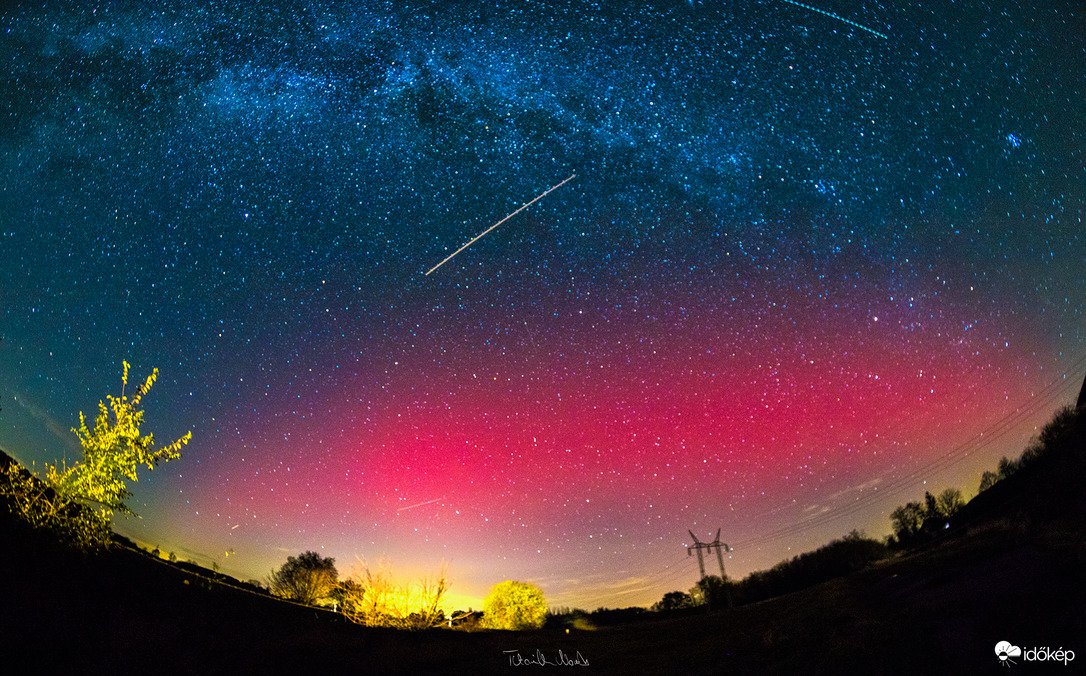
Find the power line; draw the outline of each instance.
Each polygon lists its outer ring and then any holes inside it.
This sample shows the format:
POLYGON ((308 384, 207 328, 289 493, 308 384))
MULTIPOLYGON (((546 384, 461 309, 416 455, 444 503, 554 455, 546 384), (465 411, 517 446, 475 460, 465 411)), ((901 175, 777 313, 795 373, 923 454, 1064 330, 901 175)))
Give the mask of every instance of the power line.
POLYGON ((1077 378, 1067 378, 1086 366, 1086 356, 1070 367, 1066 372, 1043 388, 1035 397, 1007 414, 987 428, 956 447, 948 453, 888 483, 879 491, 860 498, 845 507, 836 508, 802 522, 783 527, 766 534, 737 543, 737 547, 747 548, 804 532, 860 511, 874 503, 913 487, 921 476, 935 474, 956 465, 975 452, 984 448, 1011 431, 1018 424, 1038 411, 1041 407, 1050 405, 1072 386, 1077 387, 1077 378))
MULTIPOLYGON (((993 443, 1011 431, 1020 423, 1034 414, 1043 407, 1050 406, 1072 387, 1077 389, 1086 369, 1086 356, 1074 363, 1059 377, 1049 383, 1026 402, 1009 412, 985 429, 961 443, 944 456, 925 464, 886 484, 883 490, 860 498, 843 507, 834 509, 810 519, 774 530, 764 535, 739 542, 737 546, 743 550, 808 531, 859 512, 874 503, 914 487, 919 477, 943 471, 993 443)), ((666 587, 691 574, 688 556, 665 565, 660 569, 645 576, 643 587, 666 587)), ((616 598, 616 592, 609 591, 586 597, 603 601, 616 598)), ((783 508, 768 511, 773 514, 783 508)))

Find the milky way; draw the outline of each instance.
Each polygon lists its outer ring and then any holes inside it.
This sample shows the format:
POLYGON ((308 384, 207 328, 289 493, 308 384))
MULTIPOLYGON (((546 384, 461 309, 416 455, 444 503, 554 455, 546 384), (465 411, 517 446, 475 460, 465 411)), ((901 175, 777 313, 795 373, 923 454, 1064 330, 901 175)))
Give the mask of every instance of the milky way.
POLYGON ((0 14, 0 446, 29 464, 77 453, 69 428, 119 383, 122 360, 163 375, 147 400, 147 424, 161 441, 194 431, 183 457, 140 480, 133 505, 143 519, 119 523, 122 532, 246 578, 259 578, 290 554, 321 548, 347 572, 357 560, 389 559, 404 575, 434 569, 443 558, 465 604, 502 579, 535 580, 555 605, 645 605, 697 579, 686 529, 731 543, 728 574, 743 575, 857 529, 885 536, 892 507, 949 485, 974 493, 981 471, 1017 452, 1056 407, 1072 399, 1086 371, 1086 239, 1083 234, 1086 34, 1082 9, 1072 5, 858 3, 711 2, 280 2, 57 3, 0 14), (428 276, 425 272, 489 226, 573 173, 577 178, 489 233, 428 276))

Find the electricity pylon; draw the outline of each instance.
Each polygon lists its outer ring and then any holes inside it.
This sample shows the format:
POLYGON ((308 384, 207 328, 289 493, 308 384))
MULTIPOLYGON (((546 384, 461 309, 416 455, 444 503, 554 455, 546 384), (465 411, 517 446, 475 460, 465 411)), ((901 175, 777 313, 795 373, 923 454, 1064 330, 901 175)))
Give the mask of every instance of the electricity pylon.
POLYGON ((721 579, 726 579, 722 554, 722 550, 731 551, 730 546, 720 541, 720 535, 721 529, 718 529, 716 536, 712 542, 700 542, 696 536, 692 531, 688 530, 695 543, 688 547, 688 556, 693 554, 696 550, 698 560, 700 573, 702 578, 706 577, 702 550, 707 549, 711 550, 715 549, 720 569, 721 579))
POLYGON ((704 543, 699 541, 692 531, 688 530, 695 543, 688 547, 688 556, 692 554, 693 550, 697 552, 699 567, 701 576, 698 580, 704 580, 706 577, 702 550, 707 549, 711 550, 715 549, 720 569, 720 578, 723 583, 726 597, 727 607, 731 608, 733 604, 730 586, 728 586, 723 561, 722 550, 731 551, 731 547, 720 541, 720 530, 719 528, 713 541, 704 543))

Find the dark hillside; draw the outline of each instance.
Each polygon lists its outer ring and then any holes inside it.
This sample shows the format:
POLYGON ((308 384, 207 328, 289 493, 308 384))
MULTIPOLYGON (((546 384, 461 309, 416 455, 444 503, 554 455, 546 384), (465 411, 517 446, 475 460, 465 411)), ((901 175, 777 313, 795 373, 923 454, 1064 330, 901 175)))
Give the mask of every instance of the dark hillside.
POLYGON ((1078 649, 1086 632, 1086 596, 1080 583, 1081 565, 1063 557, 1064 547, 1047 541, 1008 544, 1001 533, 989 531, 773 600, 709 614, 642 622, 567 635, 560 631, 466 633, 441 630, 413 633, 367 629, 347 624, 334 615, 206 581, 134 551, 123 550, 86 560, 24 538, 20 557, 5 557, 2 568, 4 611, 0 626, 10 658, 29 659, 38 673, 128 673, 153 669, 177 673, 308 673, 312 671, 358 673, 507 673, 510 668, 505 650, 515 649, 528 658, 540 649, 550 662, 558 660, 559 650, 588 659, 591 672, 614 673, 978 673, 999 668, 992 648, 997 641, 1078 649))
POLYGON ((1086 522, 1086 408, 1068 408, 1061 411, 1044 429, 1036 444, 1024 454, 1027 459, 1014 474, 1000 481, 971 500, 951 521, 952 528, 977 529, 999 524, 1017 529, 1040 528, 1044 530, 1074 528, 1086 522))

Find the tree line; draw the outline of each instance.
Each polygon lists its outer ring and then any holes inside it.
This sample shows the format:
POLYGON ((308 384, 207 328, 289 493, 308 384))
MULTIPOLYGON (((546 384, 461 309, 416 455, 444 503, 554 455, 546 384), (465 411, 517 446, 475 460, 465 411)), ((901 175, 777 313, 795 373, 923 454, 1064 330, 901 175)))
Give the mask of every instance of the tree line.
MULTIPOLYGON (((671 612, 700 606, 721 607, 751 603, 788 593, 862 569, 899 551, 908 550, 930 541, 950 528, 953 518, 968 504, 958 488, 947 488, 936 494, 927 490, 922 501, 911 501, 894 509, 890 514, 892 533, 883 541, 871 539, 856 531, 815 550, 782 562, 768 570, 753 572, 741 580, 723 579, 719 576, 706 576, 687 592, 671 591, 651 607, 653 611, 671 612)), ((978 487, 979 496, 1012 475, 1037 466, 1041 458, 1054 457, 1061 463, 1049 473, 1055 477, 1051 482, 1074 483, 1083 473, 1086 462, 1086 409, 1069 406, 1058 410, 1017 459, 1001 458, 996 469, 984 472, 978 487)), ((1052 503, 1054 496, 1039 496, 1043 500, 1052 503)))
POLYGON ((442 605, 450 584, 444 568, 436 575, 411 584, 402 584, 395 581, 388 564, 376 567, 364 566, 357 576, 340 579, 333 559, 308 550, 297 557, 290 556, 282 566, 268 576, 268 587, 273 594, 298 603, 330 607, 356 623, 368 626, 416 630, 461 624, 497 629, 521 630, 541 628, 546 620, 547 606, 542 591, 534 584, 508 580, 494 585, 485 599, 481 615, 470 610, 455 612, 447 617, 442 605))
POLYGON ((714 575, 704 576, 689 592, 675 591, 665 594, 663 598, 652 606, 652 610, 666 612, 701 606, 721 608, 752 603, 793 592, 865 568, 873 562, 885 558, 888 553, 888 545, 854 530, 847 535, 815 550, 801 554, 779 563, 770 569, 751 573, 740 581, 714 575))

